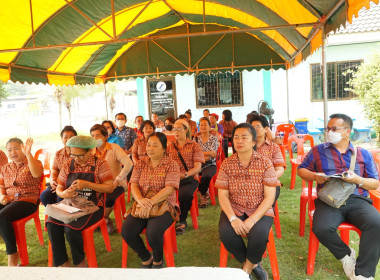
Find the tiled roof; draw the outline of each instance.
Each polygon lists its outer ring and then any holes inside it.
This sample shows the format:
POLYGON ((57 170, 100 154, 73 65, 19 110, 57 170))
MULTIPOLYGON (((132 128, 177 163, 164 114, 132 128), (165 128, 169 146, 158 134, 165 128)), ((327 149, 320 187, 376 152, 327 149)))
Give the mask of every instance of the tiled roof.
POLYGON ((377 5, 372 2, 370 2, 370 9, 363 8, 360 12, 359 10, 359 15, 357 18, 353 17, 352 24, 347 23, 345 28, 341 27, 337 33, 337 34, 348 33, 352 33, 369 32, 376 31, 380 30, 380 5, 377 5))

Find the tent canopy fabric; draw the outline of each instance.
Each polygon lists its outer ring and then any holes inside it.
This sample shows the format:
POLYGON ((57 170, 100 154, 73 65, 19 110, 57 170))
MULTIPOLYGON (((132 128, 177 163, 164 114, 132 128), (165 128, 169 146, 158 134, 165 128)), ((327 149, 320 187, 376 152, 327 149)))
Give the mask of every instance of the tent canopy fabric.
POLYGON ((351 20, 363 6, 369 8, 369 0, 219 0, 147 0, 14 0, 2 5, 0 14, 0 80, 67 85, 100 82, 128 77, 158 76, 168 74, 185 74, 190 73, 261 69, 285 69, 295 66, 316 50, 322 44, 322 27, 326 34, 351 20))

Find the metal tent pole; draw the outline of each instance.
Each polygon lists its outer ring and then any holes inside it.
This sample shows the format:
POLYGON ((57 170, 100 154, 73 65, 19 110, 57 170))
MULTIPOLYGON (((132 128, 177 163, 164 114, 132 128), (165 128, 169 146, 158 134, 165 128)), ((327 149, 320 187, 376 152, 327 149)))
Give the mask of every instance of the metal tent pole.
POLYGON ((289 87, 288 72, 288 67, 286 67, 286 83, 287 99, 287 122, 291 121, 290 120, 289 109, 289 87))
MULTIPOLYGON (((322 50, 321 63, 322 75, 323 95, 323 99, 324 119, 324 127, 328 126, 327 125, 328 119, 328 105, 327 101, 328 99, 327 93, 328 95, 327 82, 327 74, 326 53, 326 40, 325 27, 323 27, 322 30, 322 50)), ((327 139, 327 132, 325 129, 324 132, 325 139, 327 139)))

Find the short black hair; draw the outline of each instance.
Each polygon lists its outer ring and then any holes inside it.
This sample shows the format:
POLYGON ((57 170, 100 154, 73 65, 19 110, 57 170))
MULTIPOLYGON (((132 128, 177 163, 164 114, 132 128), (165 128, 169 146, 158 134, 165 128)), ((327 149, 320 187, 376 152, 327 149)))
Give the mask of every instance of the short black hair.
POLYGON ((62 130, 60 134, 61 138, 62 138, 64 132, 73 132, 74 136, 77 136, 77 132, 76 131, 73 127, 74 126, 65 126, 62 130))
POLYGON ((152 133, 152 134, 148 136, 147 141, 152 137, 154 136, 158 138, 164 149, 166 152, 167 146, 167 138, 165 134, 161 132, 156 132, 152 133))
POLYGON ((330 120, 334 118, 342 119, 347 125, 348 123, 348 125, 351 130, 353 126, 353 122, 352 118, 345 114, 339 113, 334 114, 330 115, 330 120))
POLYGON ((259 121, 264 128, 268 127, 269 125, 267 118, 265 116, 255 115, 251 115, 251 116, 248 123, 251 124, 252 124, 253 121, 259 121))
POLYGON ((115 120, 117 116, 120 115, 124 116, 125 120, 127 120, 127 117, 124 113, 120 112, 119 114, 118 112, 115 116, 115 120))
POLYGON ((191 110, 192 109, 188 109, 185 113, 185 114, 189 114, 191 118, 192 115, 191 110))
POLYGON ((256 131, 252 125, 247 123, 242 123, 238 124, 238 125, 234 127, 232 134, 232 138, 233 138, 237 129, 243 128, 247 128, 249 132, 252 136, 252 140, 255 141, 256 141, 256 131))
POLYGON ((140 117, 144 120, 143 116, 139 115, 138 114, 135 118, 135 123, 138 117, 139 119, 140 117))
POLYGON ((111 126, 112 130, 112 134, 114 134, 116 131, 115 127, 112 121, 108 120, 104 120, 102 123, 103 126, 106 122, 107 123, 111 126))
POLYGON ((187 119, 187 116, 184 114, 180 114, 182 115, 179 115, 178 119, 187 119))
POLYGON ((221 113, 225 116, 225 119, 223 120, 227 121, 231 121, 232 119, 232 112, 229 110, 225 110, 221 113))
POLYGON ((204 109, 203 112, 206 111, 209 113, 210 113, 209 109, 204 109))
POLYGON ((201 119, 200 117, 199 124, 200 126, 201 121, 206 121, 210 127, 211 125, 211 124, 210 120, 206 117, 202 117, 201 119))
POLYGON ((24 144, 22 143, 24 142, 20 139, 16 137, 12 138, 11 138, 7 141, 6 146, 7 147, 9 143, 14 142, 18 143, 20 145, 24 144))
POLYGON ((103 124, 97 124, 93 125, 90 129, 90 133, 94 131, 99 130, 101 134, 105 137, 108 137, 108 132, 106 128, 103 124))
POLYGON ((150 120, 144 120, 139 129, 140 132, 143 133, 143 129, 146 125, 150 125, 153 129, 154 131, 156 127, 155 127, 154 123, 150 120))
POLYGON ((167 119, 170 123, 174 124, 175 122, 175 118, 171 116, 168 117, 164 120, 166 121, 167 119))

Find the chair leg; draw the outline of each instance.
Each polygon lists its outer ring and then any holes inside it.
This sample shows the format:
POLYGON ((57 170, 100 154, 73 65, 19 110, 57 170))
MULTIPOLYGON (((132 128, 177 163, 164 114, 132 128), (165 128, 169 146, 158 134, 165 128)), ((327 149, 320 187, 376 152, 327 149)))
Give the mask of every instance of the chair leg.
POLYGON ((291 173, 291 177, 290 188, 291 190, 295 188, 296 179, 297 175, 297 170, 296 166, 292 164, 291 173))
POLYGON ((273 279, 276 280, 280 280, 279 270, 278 265, 277 255, 276 253, 275 242, 272 229, 271 229, 269 233, 268 240, 267 249, 269 257, 271 267, 272 271, 273 279))
POLYGON ((127 200, 128 204, 130 201, 131 190, 131 186, 128 182, 127 200))
MULTIPOLYGON (((192 218, 193 227, 194 229, 198 229, 199 228, 198 224, 197 215, 198 217, 197 212, 197 201, 194 199, 193 198, 191 209, 190 207, 191 220, 192 218)), ((195 196, 197 193, 198 192, 195 192, 195 196)))
POLYGON ((309 241, 308 259, 307 262, 307 275, 312 275, 314 271, 315 260, 316 254, 318 250, 319 245, 319 241, 318 240, 310 228, 309 241))
POLYGON ((282 235, 281 233, 280 216, 279 218, 278 204, 276 200, 275 207, 275 214, 274 221, 276 232, 276 237, 279 239, 281 239, 282 235))
POLYGON ((98 268, 96 256, 95 247, 93 236, 93 231, 91 230, 83 230, 82 232, 84 248, 85 254, 87 259, 88 267, 93 268, 98 268))
POLYGON ((340 235, 343 242, 348 246, 349 246, 349 241, 350 231, 348 230, 340 230, 340 235))
POLYGON ((171 233, 171 238, 172 248, 174 253, 178 253, 177 242, 176 237, 175 224, 173 224, 170 229, 171 233))
POLYGON ((29 264, 29 260, 28 255, 26 238, 25 231, 25 225, 26 221, 22 223, 18 223, 14 228, 16 239, 17 246, 18 248, 21 266, 26 266, 29 264))
POLYGON ((164 235, 164 239, 163 250, 167 267, 175 267, 173 251, 171 239, 172 239, 171 234, 171 229, 169 229, 165 231, 164 235))
POLYGON ((209 190, 211 205, 216 205, 215 194, 214 181, 214 177, 212 178, 211 179, 209 186, 209 190))
POLYGON ((128 247, 127 243, 126 243, 123 238, 122 243, 122 268, 126 268, 127 266, 127 259, 128 251, 128 247))
POLYGON ((305 198, 301 197, 300 202, 300 219, 299 232, 299 236, 304 236, 305 228, 306 209, 307 202, 307 198, 305 198))
POLYGON ((121 206, 122 218, 125 219, 124 217, 126 213, 126 205, 125 194, 124 192, 121 196, 121 198, 120 202, 121 206))
MULTIPOLYGON (((111 252, 111 246, 109 237, 107 229, 106 221, 103 217, 101 224, 100 222, 100 226, 104 241, 106 248, 107 251, 110 252, 111 252)), ((93 230, 92 233, 93 235, 93 230)), ((92 239, 93 241, 93 238, 92 239)))
POLYGON ((53 265, 53 261, 52 246, 50 241, 49 239, 48 252, 48 267, 52 267, 53 265))
POLYGON ((220 250, 220 262, 219 267, 226 267, 227 265, 228 252, 223 243, 221 241, 220 250))
POLYGON ((43 247, 44 243, 42 232, 41 225, 39 217, 39 213, 37 211, 34 217, 33 217, 36 228, 37 233, 41 247, 42 245, 43 247))
POLYGON ((117 231, 119 233, 121 233, 122 222, 122 218, 121 199, 122 195, 115 200, 114 208, 114 212, 115 220, 117 231))

